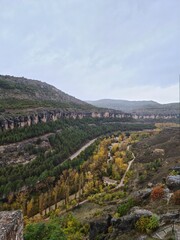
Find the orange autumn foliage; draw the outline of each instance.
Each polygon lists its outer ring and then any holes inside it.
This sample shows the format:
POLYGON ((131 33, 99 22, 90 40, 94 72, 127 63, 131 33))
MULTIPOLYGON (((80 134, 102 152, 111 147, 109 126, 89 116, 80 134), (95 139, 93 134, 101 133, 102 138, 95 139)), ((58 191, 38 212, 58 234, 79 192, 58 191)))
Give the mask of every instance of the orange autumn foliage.
POLYGON ((180 190, 178 190, 174 192, 173 195, 173 200, 174 204, 179 205, 180 205, 180 190))
POLYGON ((159 186, 155 186, 152 190, 151 194, 151 198, 153 201, 161 199, 164 195, 164 189, 162 185, 157 185, 159 186))

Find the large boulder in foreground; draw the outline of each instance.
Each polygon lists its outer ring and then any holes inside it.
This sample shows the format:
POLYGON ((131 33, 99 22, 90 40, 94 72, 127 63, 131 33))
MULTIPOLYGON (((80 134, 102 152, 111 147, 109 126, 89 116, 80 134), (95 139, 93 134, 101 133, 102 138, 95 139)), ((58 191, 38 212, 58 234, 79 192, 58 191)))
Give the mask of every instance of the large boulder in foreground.
POLYGON ((180 189, 180 175, 175 175, 177 176, 168 176, 166 179, 166 185, 167 185, 169 189, 173 190, 177 190, 180 189))
POLYGON ((107 234, 109 226, 111 225, 111 219, 112 217, 110 215, 105 219, 94 220, 93 222, 90 222, 90 229, 89 236, 89 240, 93 240, 97 238, 97 236, 99 240, 102 239, 104 239, 105 235, 106 234, 107 234))
POLYGON ((161 224, 169 224, 176 223, 176 222, 180 223, 180 213, 177 209, 177 211, 171 212, 169 212, 165 214, 160 215, 160 218, 161 224))
POLYGON ((151 189, 149 188, 147 188, 145 189, 133 192, 132 197, 138 202, 142 202, 140 201, 145 200, 149 198, 151 194, 151 189))
POLYGON ((23 240, 23 216, 21 211, 3 211, 1 212, 0 213, 0 239, 3 240, 11 240, 9 239, 23 240))
POLYGON ((151 217, 153 214, 152 212, 145 209, 142 209, 138 207, 133 207, 131 210, 130 214, 119 218, 117 219, 112 219, 111 222, 113 226, 113 227, 118 229, 118 231, 123 231, 121 232, 127 231, 127 232, 132 230, 133 229, 134 229, 135 224, 139 218, 143 216, 147 217, 151 217))

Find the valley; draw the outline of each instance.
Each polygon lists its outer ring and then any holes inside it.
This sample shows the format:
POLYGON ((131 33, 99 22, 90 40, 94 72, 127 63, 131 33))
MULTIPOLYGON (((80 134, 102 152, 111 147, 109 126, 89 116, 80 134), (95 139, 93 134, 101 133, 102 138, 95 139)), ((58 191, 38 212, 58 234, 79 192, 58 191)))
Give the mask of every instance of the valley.
MULTIPOLYGON (((24 240, 85 240, 122 240, 158 239, 158 234, 174 239, 178 239, 178 230, 172 229, 169 225, 178 226, 180 217, 179 208, 179 167, 180 153, 179 142, 180 138, 179 127, 179 115, 175 113, 135 114, 115 109, 95 107, 68 95, 50 85, 37 81, 7 76, 0 76, 1 109, 0 118, 0 206, 3 222, 12 218, 8 215, 12 213, 14 224, 19 224, 18 236, 24 234, 24 240), (168 233, 164 228, 169 228, 168 233)), ((8 230, 8 224, 4 226, 0 223, 0 229, 6 229, 5 232, 12 235, 14 230, 8 230)))
POLYGON ((0 151, 0 240, 180 240, 180 65, 179 41, 180 37, 180 0, 94 0, 90 1, 80 0, 0 0, 0 151))
MULTIPOLYGON (((90 159, 84 163, 87 171, 84 177, 84 181, 85 185, 76 193, 70 196, 65 200, 58 203, 58 204, 48 208, 42 215, 38 215, 30 221, 35 222, 40 222, 47 218, 51 221, 52 217, 60 216, 60 218, 72 218, 87 227, 87 231, 84 236, 89 232, 89 239, 138 239, 143 233, 147 239, 161 239, 157 237, 163 228, 158 226, 165 226, 169 227, 168 223, 176 222, 178 227, 179 213, 178 208, 179 200, 179 195, 178 187, 166 185, 168 176, 179 176, 173 172, 173 167, 178 166, 180 150, 178 144, 173 156, 169 156, 168 151, 169 143, 166 143, 166 138, 173 134, 172 145, 179 139, 177 127, 172 129, 136 132, 131 132, 127 136, 123 133, 117 136, 109 136, 101 139, 99 147, 90 159), (147 145, 147 141, 150 148, 151 144, 153 150, 149 157, 152 168, 148 168, 148 174, 150 178, 144 176, 143 164, 146 169, 147 159, 145 165, 139 156, 149 156, 144 152, 139 150, 139 144, 147 145), (146 224, 141 231, 135 224, 140 218, 151 219, 152 216, 157 219, 157 223, 151 231, 146 232, 146 224), (169 157, 164 167, 165 171, 160 174, 162 165, 157 161, 153 162, 153 158, 157 159, 161 155, 161 161, 169 157), (157 147, 161 144, 166 148, 162 156, 162 151, 157 151, 157 147), (94 167, 94 170, 89 171, 88 162, 90 163, 90 167, 94 167), (130 143, 132 146, 133 152, 129 149, 130 143), (157 190, 162 192, 154 195, 157 190), (119 166, 121 170, 121 174, 119 176, 119 166), (102 173, 97 172, 99 167, 102 173), (109 158, 113 162, 108 162, 109 158), (134 151, 136 156, 134 159, 134 151), (157 229, 157 233, 153 233, 157 229), (154 156, 155 151, 157 155, 154 156), (107 179, 110 179, 109 183, 107 179)), ((172 227, 167 233, 173 237, 172 227)), ((66 239, 74 239, 70 233, 66 239)), ((78 229, 73 233, 77 238, 78 229)), ((79 239, 83 239, 83 235, 79 234, 79 239)), ((40 226, 37 223, 36 227, 40 226)))

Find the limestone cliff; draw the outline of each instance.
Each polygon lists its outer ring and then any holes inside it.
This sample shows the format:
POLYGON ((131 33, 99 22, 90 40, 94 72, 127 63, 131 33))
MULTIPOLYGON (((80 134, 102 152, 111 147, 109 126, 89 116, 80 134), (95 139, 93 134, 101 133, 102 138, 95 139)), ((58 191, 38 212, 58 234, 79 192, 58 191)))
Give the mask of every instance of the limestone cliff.
POLYGON ((14 239, 19 240, 23 240, 23 216, 21 211, 2 211, 4 212, 0 212, 0 240, 7 240, 14 239))
POLYGON ((81 119, 86 117, 99 118, 118 118, 122 119, 131 118, 131 114, 121 113, 123 112, 117 111, 100 111, 96 112, 92 111, 84 111, 78 112, 80 111, 74 111, 53 109, 53 110, 36 111, 34 112, 28 113, 24 115, 19 115, 8 117, 0 117, 0 131, 4 131, 9 129, 20 128, 22 127, 34 125, 38 123, 45 123, 51 121, 55 121, 62 118, 66 118, 81 119))

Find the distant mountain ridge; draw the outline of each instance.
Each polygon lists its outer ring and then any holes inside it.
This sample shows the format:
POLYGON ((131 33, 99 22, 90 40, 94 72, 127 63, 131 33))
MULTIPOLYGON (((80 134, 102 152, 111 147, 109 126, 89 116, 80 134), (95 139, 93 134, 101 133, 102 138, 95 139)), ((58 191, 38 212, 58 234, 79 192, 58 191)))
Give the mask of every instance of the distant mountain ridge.
POLYGON ((179 103, 160 104, 160 103, 153 101, 132 101, 124 100, 104 99, 100 99, 102 100, 92 101, 87 101, 87 103, 91 104, 97 107, 111 108, 112 109, 124 111, 129 113, 146 114, 179 114, 179 103))

